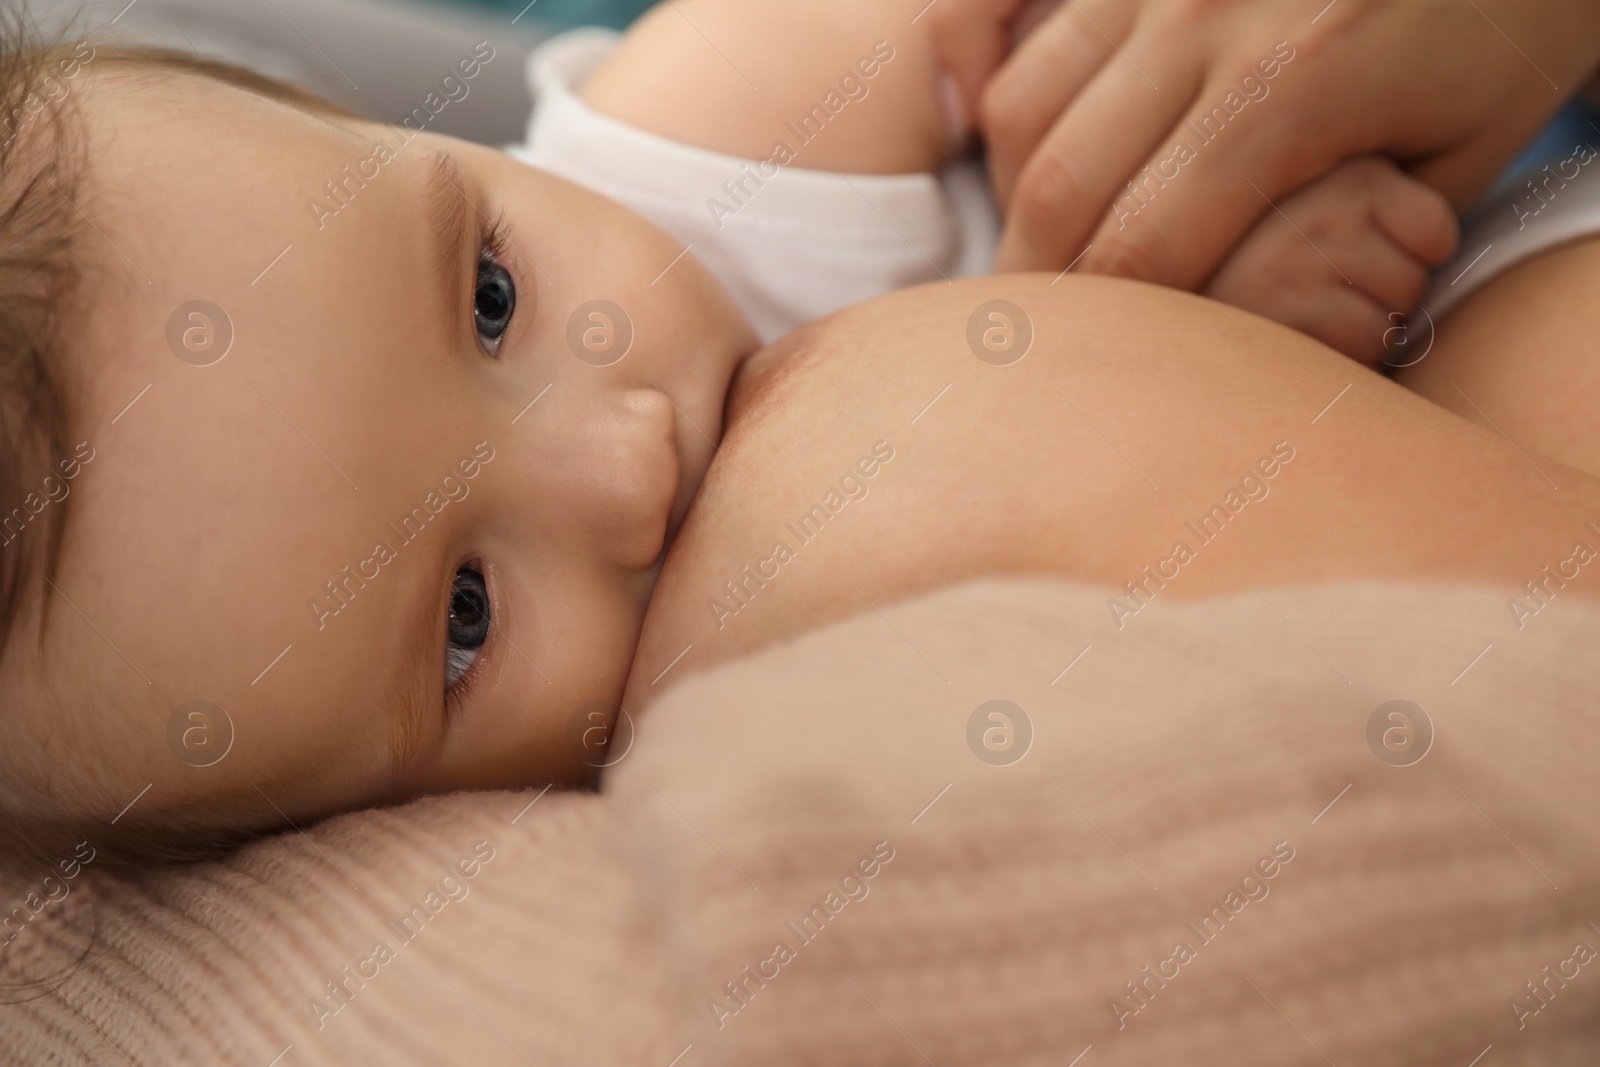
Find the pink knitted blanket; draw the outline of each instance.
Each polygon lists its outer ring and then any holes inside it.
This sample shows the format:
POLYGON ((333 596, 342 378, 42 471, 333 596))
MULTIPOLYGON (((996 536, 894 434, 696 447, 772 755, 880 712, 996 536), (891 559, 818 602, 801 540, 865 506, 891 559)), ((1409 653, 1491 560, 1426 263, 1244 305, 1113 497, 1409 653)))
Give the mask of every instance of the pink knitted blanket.
POLYGON ((266 841, 219 865, 111 878, 81 855, 54 872, 11 872, 10 963, 66 962, 0 1007, 0 1062, 34 1064, 436 1065, 963 1064, 1140 1065, 1581 1065, 1600 1063, 1600 847, 1599 606, 1567 598, 1519 630, 1500 591, 1467 587, 1292 588, 1203 603, 1155 605, 1120 631, 1108 622, 1104 593, 1044 580, 973 583, 860 617, 680 683, 642 721, 635 744, 597 795, 474 793, 356 814, 266 841))

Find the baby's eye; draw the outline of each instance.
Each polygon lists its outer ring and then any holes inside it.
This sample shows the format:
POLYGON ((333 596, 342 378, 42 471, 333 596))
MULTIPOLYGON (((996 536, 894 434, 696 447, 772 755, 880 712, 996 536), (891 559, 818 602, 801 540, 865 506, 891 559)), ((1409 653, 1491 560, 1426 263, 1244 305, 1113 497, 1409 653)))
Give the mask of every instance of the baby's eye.
POLYGON ((489 631, 491 611, 485 580, 480 572, 472 566, 463 566, 456 572, 451 593, 447 634, 446 663, 446 689, 453 689, 461 680, 475 661, 489 631))
POLYGON ((510 323, 516 302, 516 289, 511 275, 491 252, 485 251, 479 260, 476 274, 473 312, 475 325, 480 343, 486 353, 491 356, 497 355, 501 340, 510 323))

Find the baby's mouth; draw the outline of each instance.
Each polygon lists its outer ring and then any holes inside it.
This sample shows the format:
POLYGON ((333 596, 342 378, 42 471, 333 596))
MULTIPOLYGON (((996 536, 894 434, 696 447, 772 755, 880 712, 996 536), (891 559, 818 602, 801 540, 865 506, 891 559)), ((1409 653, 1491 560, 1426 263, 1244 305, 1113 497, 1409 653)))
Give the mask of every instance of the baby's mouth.
POLYGON ((731 369, 723 386, 722 406, 717 412, 717 425, 705 425, 703 421, 691 423, 681 406, 669 396, 674 407, 679 431, 675 436, 679 473, 679 486, 669 518, 666 541, 669 548, 693 506, 733 417, 742 408, 742 394, 747 369, 765 349, 745 349, 731 369))
POLYGON ((663 547, 663 557, 669 551, 684 521, 693 502, 693 496, 684 497, 680 494, 679 498, 675 501, 669 516, 663 547))
POLYGON ((690 510, 708 471, 721 431, 720 427, 701 427, 697 424, 690 424, 688 417, 677 403, 669 397, 675 409, 674 430, 672 444, 677 482, 669 512, 662 556, 670 548, 690 510), (697 455, 700 450, 693 447, 697 444, 705 445, 704 459, 697 455))

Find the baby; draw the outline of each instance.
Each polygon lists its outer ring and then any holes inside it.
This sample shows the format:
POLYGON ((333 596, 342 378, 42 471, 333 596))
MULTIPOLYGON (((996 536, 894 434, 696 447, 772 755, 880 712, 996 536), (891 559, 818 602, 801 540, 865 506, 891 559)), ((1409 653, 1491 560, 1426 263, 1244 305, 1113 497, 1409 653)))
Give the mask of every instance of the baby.
MULTIPOLYGON (((757 15, 731 0, 676 0, 615 44, 559 40, 537 60, 547 94, 526 155, 550 169, 430 132, 364 120, 257 75, 176 55, 103 47, 23 47, 9 34, 0 57, 0 205, 6 254, 0 270, 0 506, 6 507, 0 556, 0 827, 4 847, 52 861, 90 837, 107 857, 177 858, 330 813, 442 790, 592 782, 664 555, 717 448, 734 371, 761 343, 819 313, 909 283, 982 269, 994 228, 968 174, 933 175, 963 144, 911 2, 770 2, 757 15), (708 188, 692 182, 709 160, 736 164, 708 188)), ((1212 282, 1212 294, 1289 321, 1355 322, 1346 350, 1373 357, 1373 325, 1412 305, 1455 232, 1443 202, 1385 162, 1346 166, 1274 211, 1212 282)))

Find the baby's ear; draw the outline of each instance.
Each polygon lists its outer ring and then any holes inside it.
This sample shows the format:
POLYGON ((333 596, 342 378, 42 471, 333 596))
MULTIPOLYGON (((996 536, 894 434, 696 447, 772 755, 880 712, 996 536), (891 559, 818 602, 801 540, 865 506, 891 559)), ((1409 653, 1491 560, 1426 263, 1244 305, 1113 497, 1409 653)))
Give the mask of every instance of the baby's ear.
POLYGON ((1435 189, 1416 179, 1407 176, 1402 180, 1395 181, 1374 200, 1373 215, 1378 224, 1402 249, 1430 267, 1440 266, 1454 256, 1459 243, 1459 224, 1454 212, 1446 198, 1435 189))

